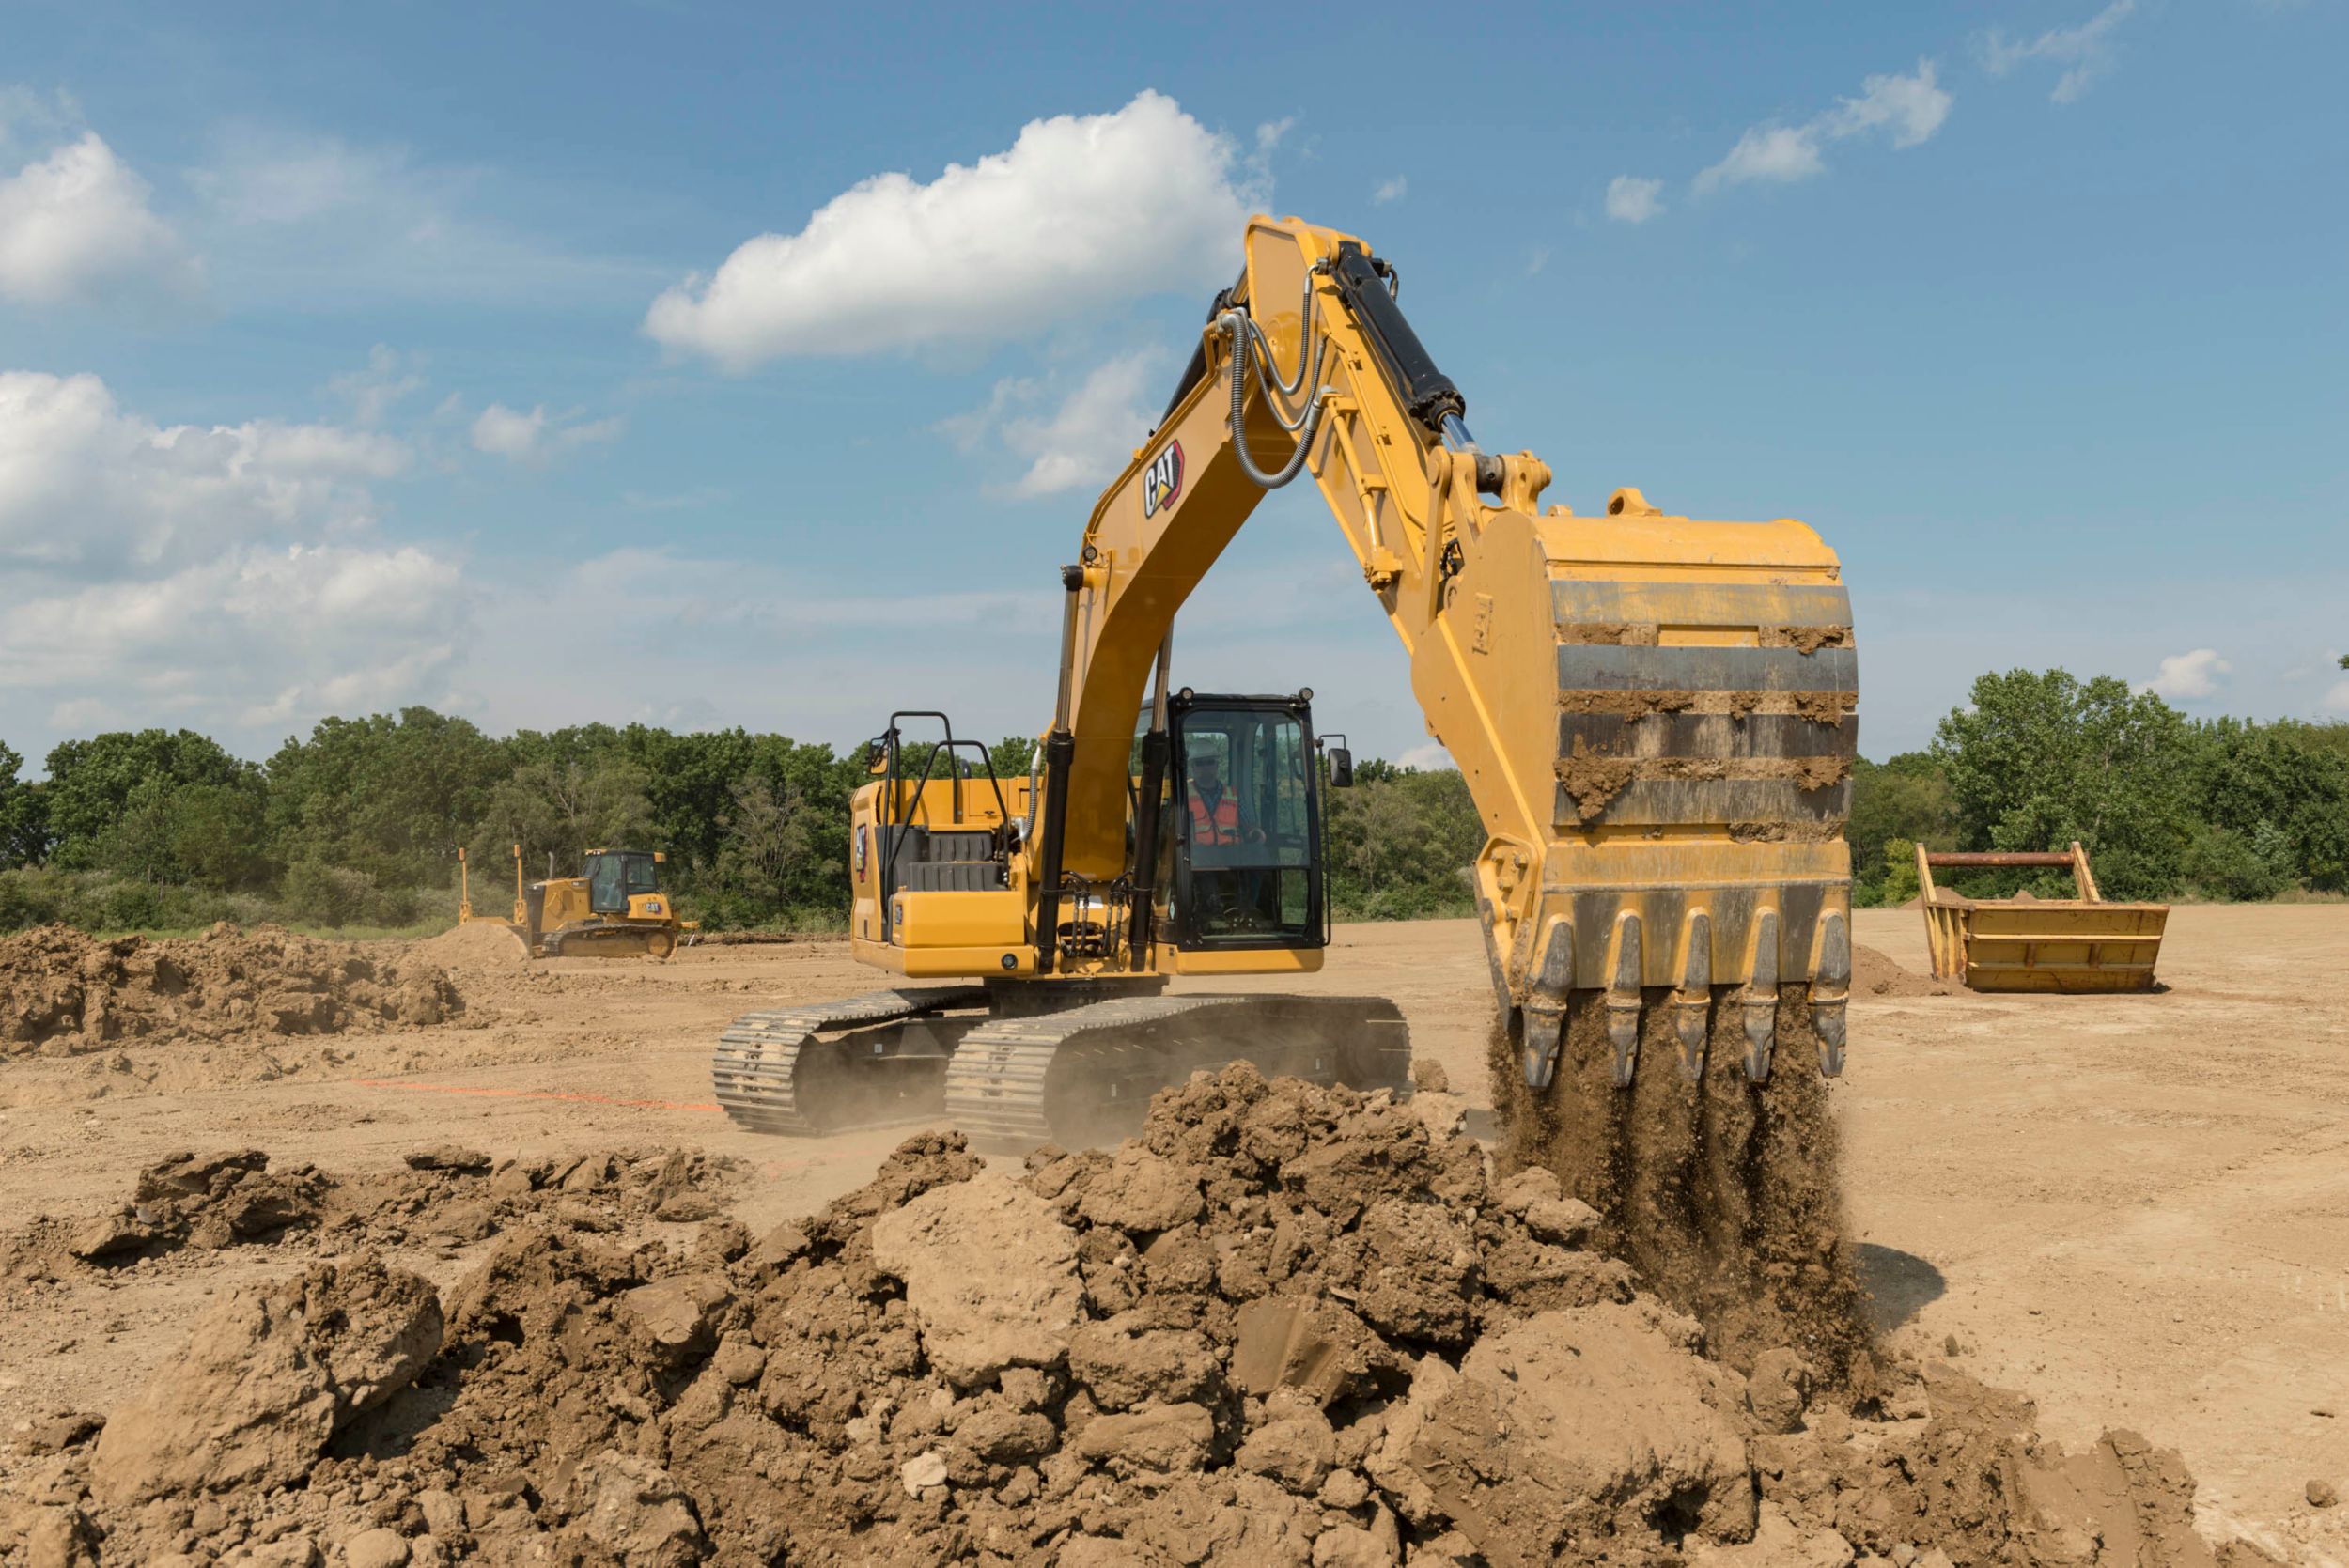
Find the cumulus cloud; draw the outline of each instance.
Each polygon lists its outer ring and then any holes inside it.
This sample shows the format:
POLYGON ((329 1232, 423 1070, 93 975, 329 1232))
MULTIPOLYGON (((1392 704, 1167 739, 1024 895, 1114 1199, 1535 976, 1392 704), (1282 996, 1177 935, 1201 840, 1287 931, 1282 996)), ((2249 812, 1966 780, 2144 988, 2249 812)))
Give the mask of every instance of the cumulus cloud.
POLYGON ((1609 183, 1605 197, 1606 215, 1612 220, 1636 225, 1645 223, 1666 210, 1661 198, 1662 179, 1617 176, 1609 183))
POLYGON ((45 713, 52 726, 170 722, 229 728, 437 695, 426 683, 465 641, 472 612, 454 563, 424 548, 378 541, 376 486, 406 473, 413 458, 405 442, 356 427, 257 419, 231 426, 163 426, 121 407, 99 377, 0 372, 0 558, 10 569, 10 613, 0 620, 0 693, 14 723, 26 712, 45 713))
POLYGON ((234 426, 161 426, 121 409, 99 377, 0 371, 0 561, 55 571, 102 573, 127 566, 156 567, 180 563, 237 541, 274 534, 337 535, 366 526, 378 514, 367 482, 394 477, 410 464, 407 443, 380 433, 346 427, 256 420, 234 426))
POLYGON ((1729 185, 1751 182, 1792 182, 1814 177, 1825 170, 1825 144, 1870 133, 1886 134, 1896 150, 1916 147, 1933 136, 1947 119, 1954 97, 1937 84, 1936 62, 1921 59, 1913 74, 1869 75, 1859 97, 1846 99, 1800 125, 1766 124, 1749 128, 1721 161, 1697 175, 1693 189, 1700 195, 1729 185))
POLYGON ((2062 67, 2050 97, 2058 104, 2076 101, 2094 81, 2110 70, 2114 56, 2113 37, 2121 23, 2133 13, 2137 0, 2115 0, 2090 20, 2076 27, 2047 31, 2027 41, 2010 40, 1994 28, 1983 41, 1982 54, 1984 66, 1992 74, 2004 76, 2024 64, 2040 62, 2062 67))
POLYGON ((786 354, 860 354, 948 341, 998 341, 1031 334, 1109 302, 1168 289, 1209 288, 1235 272, 1242 224, 1257 196, 1229 138, 1209 132, 1167 97, 1146 90, 1115 113, 1030 121, 1008 150, 948 168, 927 184, 900 172, 873 176, 831 200, 795 234, 764 234, 745 241, 708 278, 693 277, 660 295, 644 321, 646 334, 673 349, 700 353, 737 372, 786 354))
POLYGON ((1124 468, 1152 427, 1169 379, 1161 353, 1143 350, 1113 358, 1097 367, 1047 412, 1029 412, 1046 395, 1046 388, 1031 379, 999 380, 983 408, 943 422, 940 427, 966 452, 993 440, 1028 465, 1009 492, 1026 499, 1082 489, 1097 489, 1124 468))
POLYGON ((1386 205, 1401 199, 1408 194, 1408 177, 1399 174, 1379 183, 1374 191, 1372 197, 1373 205, 1386 205))
POLYGON ((2138 688, 2170 700, 2193 700, 2210 697, 2217 691, 2221 677, 2231 673, 2232 666, 2213 648, 2201 648, 2161 658, 2155 677, 2138 688))
POLYGON ((584 446, 615 440, 624 430, 624 421, 616 416, 594 421, 582 420, 577 414, 550 416, 542 404, 524 414, 494 401, 475 418, 470 433, 474 449, 531 467, 543 467, 559 456, 584 446))
POLYGON ((0 296, 32 306, 86 303, 130 295, 144 298, 193 297, 202 291, 202 272, 177 231, 150 209, 150 189, 94 130, 85 132, 0 179, 0 296))

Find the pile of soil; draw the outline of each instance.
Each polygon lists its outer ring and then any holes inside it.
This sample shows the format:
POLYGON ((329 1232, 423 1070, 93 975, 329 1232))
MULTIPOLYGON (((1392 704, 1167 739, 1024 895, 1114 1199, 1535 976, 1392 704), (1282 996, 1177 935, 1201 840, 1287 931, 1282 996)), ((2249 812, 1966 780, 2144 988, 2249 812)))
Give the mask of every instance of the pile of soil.
POLYGON ((529 953, 513 928, 500 924, 478 921, 457 925, 436 937, 409 944, 407 953, 412 961, 439 967, 459 975, 509 970, 529 963, 529 953))
POLYGON ((1939 1366, 1875 1368, 1864 1392, 1782 1344, 1741 1373, 1707 1356, 1702 1328, 1635 1287, 1629 1267, 1593 1248, 1602 1219, 1539 1170, 1496 1181, 1451 1096, 1424 1092, 1408 1103, 1264 1079, 1243 1064, 1159 1095, 1143 1135, 1112 1153, 1039 1150, 1021 1170, 986 1169, 955 1133, 909 1140, 863 1188, 760 1239, 719 1218, 678 1250, 550 1228, 507 1237, 446 1297, 366 1251, 225 1299, 165 1377, 23 1474, 13 1527, 58 1560, 341 1562, 814 1563, 1302 1564, 1777 1563, 2209 1563, 2178 1462, 2120 1433, 2072 1458, 2034 1436, 2029 1405, 1939 1366))
POLYGON ((409 1153, 400 1171, 340 1175, 305 1164, 273 1167, 266 1152, 252 1149, 176 1154, 141 1171, 128 1201, 101 1215, 41 1219, 0 1238, 0 1281, 11 1285, 69 1278, 79 1270, 115 1271, 229 1247, 263 1246, 327 1253, 416 1244, 446 1250, 514 1233, 605 1234, 640 1220, 701 1221, 715 1215, 738 1168, 732 1158, 670 1149, 630 1149, 529 1162, 497 1161, 482 1151, 444 1144, 409 1153))
POLYGON ((462 1013, 464 1002, 446 971, 395 949, 309 939, 269 924, 246 932, 223 922, 201 938, 151 940, 134 936, 101 941, 70 927, 53 924, 0 939, 0 1055, 75 1056, 131 1042, 167 1044, 243 1037, 312 1035, 437 1025, 462 1013))
POLYGON ((1853 995, 1901 998, 1952 995, 1954 986, 1908 970, 1896 960, 1873 948, 1854 944, 1851 987, 1853 995))

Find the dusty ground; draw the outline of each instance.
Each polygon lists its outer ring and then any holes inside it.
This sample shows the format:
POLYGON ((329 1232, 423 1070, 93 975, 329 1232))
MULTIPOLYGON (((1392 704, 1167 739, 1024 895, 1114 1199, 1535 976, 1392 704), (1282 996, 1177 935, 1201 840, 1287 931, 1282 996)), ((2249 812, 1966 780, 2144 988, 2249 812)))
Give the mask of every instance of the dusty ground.
MULTIPOLYGON (((2349 908, 2321 906, 2176 911, 2162 964, 2167 994, 2121 1000, 1856 995, 1852 1071, 1837 1089, 1854 1221, 1883 1321, 1922 1348, 1956 1339, 1976 1375, 2034 1395, 2050 1434, 2077 1443, 2115 1423, 2178 1449, 2203 1483, 2203 1506, 2298 1559, 2349 1561, 2339 1509, 2313 1514, 2302 1496, 2309 1480, 2349 1481, 2349 908)), ((707 1048, 724 1019, 748 1007, 869 986, 840 945, 690 950, 666 966, 579 960, 467 975, 468 1016, 456 1024, 401 1033, 240 1047, 130 1045, 97 1057, 17 1059, 0 1068, 0 1232, 121 1202, 137 1169, 177 1149, 247 1146, 343 1171, 394 1168, 404 1152, 450 1140, 528 1160, 621 1146, 682 1145, 742 1159, 746 1176, 734 1212, 755 1233, 857 1187, 905 1134, 900 1128, 797 1145, 737 1133, 708 1101, 707 1048)), ((57 1405, 104 1410, 137 1387, 177 1345, 203 1300, 272 1264, 236 1250, 140 1265, 88 1282, 8 1287, 9 1349, 0 1353, 0 1432, 57 1405)), ((1472 923, 1345 928, 1318 986, 1393 995, 1412 1021, 1416 1045, 1478 1103, 1489 987, 1472 923)), ((1859 939, 1921 970, 1921 925, 1913 911, 1862 913, 1859 939)), ((428 1239, 386 1256, 446 1286, 473 1265, 477 1249, 428 1239)))

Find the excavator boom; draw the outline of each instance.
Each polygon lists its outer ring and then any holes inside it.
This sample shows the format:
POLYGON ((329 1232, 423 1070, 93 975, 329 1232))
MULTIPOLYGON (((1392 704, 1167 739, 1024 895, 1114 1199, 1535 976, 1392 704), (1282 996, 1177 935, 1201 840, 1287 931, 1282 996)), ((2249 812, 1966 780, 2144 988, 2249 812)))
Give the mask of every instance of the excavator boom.
POLYGON ((1066 758, 1064 832, 1035 846, 1045 899, 1062 873, 1107 879, 1127 864, 1131 737, 1146 678, 1182 603, 1268 489, 1310 474, 1410 659, 1412 686, 1433 733, 1460 766, 1489 835, 1473 871, 1497 998, 1516 1037, 1527 1087, 1550 1084, 1574 999, 1604 1007, 1614 1081, 1631 1081, 1644 1007, 1670 1006, 1686 1074, 1701 1074, 1717 1007, 1738 1008, 1748 1078, 1770 1074, 1781 986, 1804 986, 1825 1072, 1840 1070, 1849 971, 1847 812, 1858 684, 1849 608, 1836 556, 1801 522, 1704 522, 1662 513, 1634 489, 1618 489, 1596 517, 1537 507, 1551 470, 1532 453, 1485 454, 1468 434, 1466 397, 1436 366, 1400 310, 1393 272, 1354 238, 1299 222, 1258 217, 1247 228, 1245 272, 1219 305, 1165 421, 1096 505, 1067 582, 1069 629, 1054 736, 1066 758))

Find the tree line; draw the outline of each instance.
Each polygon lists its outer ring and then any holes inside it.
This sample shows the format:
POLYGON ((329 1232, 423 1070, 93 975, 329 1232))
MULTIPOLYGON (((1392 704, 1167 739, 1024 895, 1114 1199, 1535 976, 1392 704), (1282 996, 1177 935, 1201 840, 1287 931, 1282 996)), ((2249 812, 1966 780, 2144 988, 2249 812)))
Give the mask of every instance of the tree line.
MULTIPOLYGON (((1968 704, 1942 719, 1928 748, 1858 766, 1847 837, 1853 855, 1856 903, 1900 904, 1918 894, 1914 849, 2059 850, 2077 839, 2089 850, 2101 893, 2117 900, 2258 900, 2301 892, 2349 892, 2349 723, 2188 719, 2156 695, 2107 676, 2083 681, 2060 669, 1983 675, 1972 686, 1968 704)), ((2069 873, 1973 872, 1960 889, 1978 896, 2002 896, 2026 886, 2043 896, 2068 896, 2069 873)))
MULTIPOLYGON (((739 729, 682 733, 647 725, 587 725, 492 737, 466 720, 412 706, 396 714, 326 720, 259 763, 237 757, 210 737, 184 729, 110 733, 59 743, 46 757, 45 779, 26 780, 23 756, 0 743, 0 931, 55 922, 103 931, 172 929, 276 919, 320 929, 409 929, 454 918, 459 846, 469 854, 475 908, 503 910, 519 844, 526 876, 572 875, 589 847, 659 848, 683 911, 712 928, 838 929, 846 925, 848 798, 869 777, 863 753, 739 729)), ((1457 772, 1422 773, 1375 761, 1360 765, 1358 789, 1331 794, 1332 898, 1341 919, 1470 912, 1465 873, 1483 834, 1457 772)), ((1034 740, 1014 736, 988 748, 999 777, 1026 776, 1034 740)), ((930 758, 920 744, 907 746, 900 766, 917 775, 930 758)))
MULTIPOLYGON (((846 920, 848 800, 867 776, 862 746, 846 752, 773 734, 597 724, 491 737, 466 720, 413 706, 398 713, 324 721, 255 763, 188 729, 111 733, 57 744, 31 781, 18 753, 0 743, 0 931, 55 921, 97 930, 163 929, 276 919, 319 928, 417 928, 454 914, 459 846, 471 855, 476 907, 502 908, 517 843, 528 875, 573 874, 584 850, 600 846, 660 848, 685 911, 712 928, 838 929, 846 920)), ((1859 903, 1900 903, 1915 895, 1914 848, 2040 849, 2084 842, 2108 897, 2262 899, 2296 891, 2349 892, 2349 724, 2193 720, 2118 680, 2020 670, 1983 676, 1924 750, 1857 765, 1849 828, 1859 903)), ((1374 759, 1357 764, 1355 787, 1326 793, 1331 908, 1342 920, 1472 914, 1468 870, 1485 836, 1457 770, 1418 770, 1374 759)), ((1025 776, 1034 741, 1016 736, 989 749, 998 774, 1025 776)), ((1967 890, 2001 894, 2033 879, 2018 873, 1978 876, 1967 890)))

